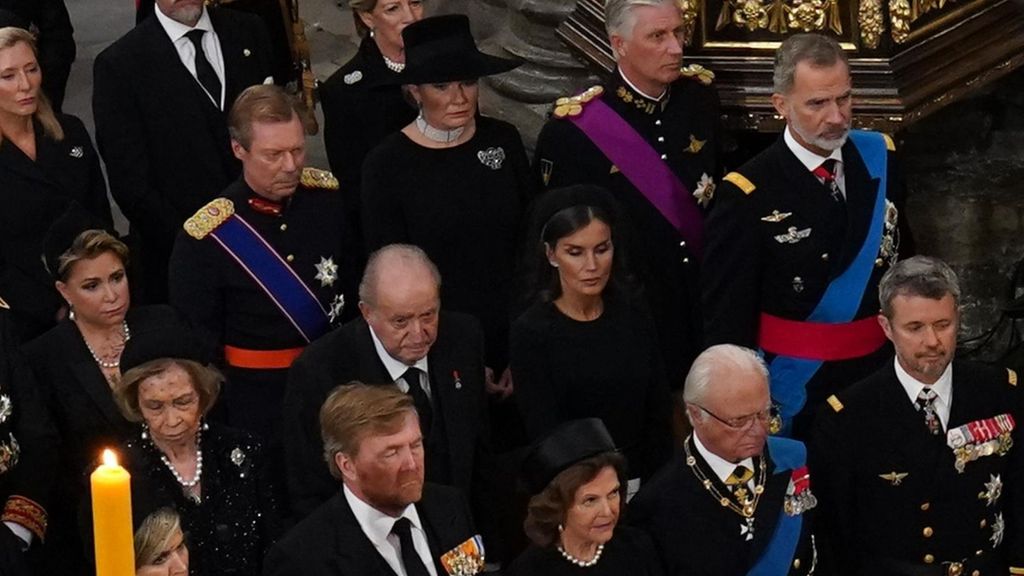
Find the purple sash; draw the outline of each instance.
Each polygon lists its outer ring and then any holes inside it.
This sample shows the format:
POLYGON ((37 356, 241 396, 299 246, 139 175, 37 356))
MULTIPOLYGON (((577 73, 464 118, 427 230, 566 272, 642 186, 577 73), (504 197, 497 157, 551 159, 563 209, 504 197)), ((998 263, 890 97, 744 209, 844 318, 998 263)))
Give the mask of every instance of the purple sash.
POLYGON ((601 151, 682 236, 695 256, 699 256, 702 248, 703 214, 687 188, 641 135, 601 99, 595 98, 584 106, 580 114, 568 117, 601 151))

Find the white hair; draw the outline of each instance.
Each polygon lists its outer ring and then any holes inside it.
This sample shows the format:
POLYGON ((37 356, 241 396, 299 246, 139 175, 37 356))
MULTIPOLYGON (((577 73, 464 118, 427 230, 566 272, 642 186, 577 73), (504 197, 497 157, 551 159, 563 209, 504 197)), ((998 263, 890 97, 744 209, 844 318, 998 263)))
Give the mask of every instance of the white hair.
POLYGON ((756 352, 751 349, 731 344, 719 344, 708 348, 697 357, 691 367, 685 381, 683 400, 688 404, 701 405, 706 397, 709 389, 713 384, 714 376, 721 372, 723 368, 732 368, 754 372, 762 376, 766 384, 770 378, 767 367, 764 361, 756 352))
POLYGON ((634 8, 641 6, 659 6, 669 3, 675 4, 675 0, 607 0, 605 7, 605 25, 609 39, 613 35, 617 35, 627 39, 631 39, 636 20, 634 8))

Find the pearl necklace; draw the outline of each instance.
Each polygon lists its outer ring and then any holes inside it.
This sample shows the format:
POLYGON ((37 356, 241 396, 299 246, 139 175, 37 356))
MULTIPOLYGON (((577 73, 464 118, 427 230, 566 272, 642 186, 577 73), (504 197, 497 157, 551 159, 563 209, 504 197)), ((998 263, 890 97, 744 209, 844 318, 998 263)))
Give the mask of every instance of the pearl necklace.
POLYGON ((202 476, 203 457, 202 452, 199 446, 198 434, 197 436, 196 459, 196 469, 194 477, 191 481, 186 481, 173 466, 165 454, 161 453, 160 457, 162 461, 171 472, 175 479, 182 487, 190 489, 198 485, 202 476))
POLYGON ((599 544, 593 557, 593 558, 587 561, 582 560, 575 557, 570 554, 559 543, 557 549, 561 554, 564 559, 573 564, 580 567, 585 568, 591 567, 597 564, 603 552, 604 544, 599 544))
MULTIPOLYGON (((110 362, 102 360, 89 344, 87 340, 83 336, 87 349, 95 361, 101 368, 110 369, 119 368, 120 364, 120 354, 118 354, 117 360, 110 362)), ((122 344, 126 344, 131 337, 130 330, 125 319, 122 323, 122 344)))
POLYGON ((386 67, 393 72, 397 73, 401 73, 405 68, 405 63, 397 62, 394 61, 385 56, 382 55, 385 63, 386 67))
POLYGON ((416 118, 415 122, 418 129, 426 138, 435 142, 446 144, 459 139, 465 130, 465 127, 460 127, 449 130, 442 130, 429 125, 421 114, 416 118))

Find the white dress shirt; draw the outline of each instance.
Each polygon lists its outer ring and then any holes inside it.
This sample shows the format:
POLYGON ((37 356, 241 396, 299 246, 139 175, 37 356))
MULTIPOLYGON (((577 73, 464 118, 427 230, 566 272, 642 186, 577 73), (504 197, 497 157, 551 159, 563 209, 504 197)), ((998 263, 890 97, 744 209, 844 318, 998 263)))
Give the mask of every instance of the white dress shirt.
POLYGON ((206 31, 202 38, 202 45, 204 53, 221 82, 222 89, 218 100, 207 93, 218 108, 224 110, 224 97, 226 82, 224 59, 218 37, 213 27, 208 12, 205 7, 199 20, 193 29, 170 18, 161 12, 160 7, 154 6, 154 13, 163 28, 174 45, 181 61, 199 85, 205 91, 198 79, 195 63, 196 52, 193 44, 185 35, 195 28, 206 31))
MULTIPOLYGON (((733 474, 737 466, 743 465, 754 473, 754 468, 753 459, 749 457, 736 463, 732 463, 709 451, 702 443, 697 433, 693 433, 693 440, 698 452, 709 466, 721 482, 725 483, 729 476, 733 474)), ((748 480, 748 489, 750 488, 748 480)))
POLYGON ((409 368, 414 367, 420 369, 420 384, 429 399, 431 396, 431 390, 428 375, 429 374, 427 357, 425 356, 411 366, 407 365, 401 361, 391 356, 375 333, 372 327, 368 327, 378 356, 384 365, 390 377, 403 393, 408 393, 409 389, 409 383, 405 382, 402 377, 409 368))
MULTIPOLYGON (((344 495, 361 529, 379 553, 398 576, 407 576, 401 557, 401 549, 398 536, 391 533, 397 519, 382 513, 360 499, 345 485, 343 489, 344 495)), ((430 551, 428 541, 416 507, 410 503, 399 518, 407 518, 411 524, 411 536, 417 553, 431 576, 438 576, 430 551)))
POLYGON ((845 178, 842 151, 841 147, 836 149, 827 157, 821 156, 809 150, 799 143, 792 134, 790 127, 787 125, 784 134, 784 140, 787 146, 790 150, 807 169, 812 172, 824 163, 827 159, 833 159, 837 161, 835 167, 835 180, 845 199, 846 195, 845 178))
MULTIPOLYGON (((937 394, 933 404, 936 415, 939 417, 943 430, 948 430, 948 424, 952 399, 952 362, 950 362, 941 376, 930 388, 937 394)), ((912 377, 900 364, 898 359, 894 359, 896 375, 912 403, 916 404, 919 394, 926 385, 912 377)), ((924 418, 922 414, 922 426, 924 418)))

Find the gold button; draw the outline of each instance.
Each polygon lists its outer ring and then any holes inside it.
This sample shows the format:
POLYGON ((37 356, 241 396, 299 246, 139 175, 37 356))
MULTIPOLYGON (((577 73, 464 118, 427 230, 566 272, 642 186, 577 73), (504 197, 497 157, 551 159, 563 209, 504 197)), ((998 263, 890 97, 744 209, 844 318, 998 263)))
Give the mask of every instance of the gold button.
POLYGON ((821 259, 824 261, 828 261, 829 259, 829 255, 828 253, 824 253, 821 255, 821 259))
POLYGON ((920 509, 923 511, 925 511, 929 510, 930 506, 930 504, 929 502, 925 502, 920 505, 920 509))
POLYGON ((982 519, 979 524, 980 528, 984 529, 987 525, 987 521, 986 519, 982 519))
POLYGON ((794 558, 793 565, 794 569, 799 569, 801 565, 801 562, 799 558, 795 559, 794 558))
POLYGON ((288 256, 287 254, 286 260, 289 262, 293 262, 295 258, 294 255, 290 254, 288 256))
POLYGON ((930 527, 925 527, 922 532, 924 537, 926 538, 930 538, 933 534, 933 529, 930 527))
POLYGON ((974 570, 971 576, 981 576, 981 571, 979 570, 974 570))
POLYGON ((283 223, 280 226, 280 230, 282 231, 286 231, 288 227, 287 224, 283 223))
POLYGON ((948 576, 960 576, 963 572, 963 565, 958 562, 953 562, 949 564, 946 572, 948 576))
POLYGON ((930 554, 926 554, 923 558, 923 560, 926 564, 930 564, 934 563, 935 559, 935 557, 934 556, 930 554))
POLYGON ((689 259, 687 258, 683 258, 683 263, 688 263, 689 261, 689 259))

